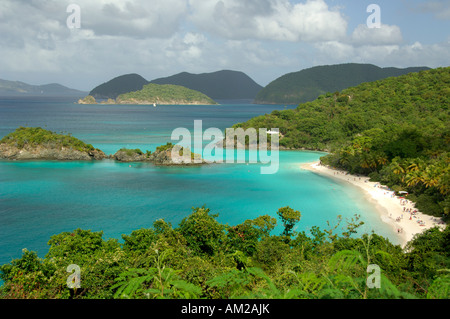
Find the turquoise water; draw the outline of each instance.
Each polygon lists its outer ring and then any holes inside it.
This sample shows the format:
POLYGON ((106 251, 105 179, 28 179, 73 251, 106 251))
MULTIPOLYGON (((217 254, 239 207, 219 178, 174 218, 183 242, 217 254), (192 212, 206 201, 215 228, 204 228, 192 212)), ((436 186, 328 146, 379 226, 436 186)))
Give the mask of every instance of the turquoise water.
MULTIPOLYGON (((395 233, 382 221, 370 204, 365 201, 356 189, 310 172, 300 169, 299 164, 318 160, 323 152, 281 151, 280 156, 280 166, 278 172, 272 175, 260 175, 261 164, 217 164, 195 167, 157 167, 151 164, 135 163, 120 163, 109 160, 98 162, 0 161, 0 265, 20 257, 22 248, 37 251, 42 258, 48 250, 47 243, 51 235, 80 228, 104 232, 104 237, 121 239, 121 235, 143 227, 151 227, 155 220, 162 218, 176 226, 182 219, 190 214, 192 207, 206 206, 219 215, 218 221, 232 225, 266 214, 276 217, 277 208, 288 206, 301 211, 302 215, 297 231, 308 231, 312 226, 327 227, 327 220, 334 225, 339 214, 348 219, 359 213, 365 223, 362 232, 375 231, 397 243, 395 233)), ((204 128, 213 127, 224 129, 236 123, 286 106, 262 106, 247 104, 227 104, 219 106, 172 107, 114 106, 81 106, 65 100, 49 101, 5 100, 0 102, 0 138, 20 125, 41 126, 56 131, 66 131, 108 153, 113 153, 122 147, 129 147, 153 150, 159 145, 169 141, 172 130, 178 127, 192 128, 194 119, 202 119, 204 128)), ((273 234, 280 233, 282 225, 278 225, 273 234)))

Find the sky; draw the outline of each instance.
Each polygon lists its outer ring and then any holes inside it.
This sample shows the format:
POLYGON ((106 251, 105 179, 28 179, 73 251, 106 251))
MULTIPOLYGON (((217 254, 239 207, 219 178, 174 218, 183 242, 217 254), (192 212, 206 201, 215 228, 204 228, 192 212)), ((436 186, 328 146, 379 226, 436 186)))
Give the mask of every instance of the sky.
POLYGON ((419 1, 415 0, 170 0, 0 0, 0 79, 19 81, 35 85, 57 83, 73 88, 86 91, 119 75, 137 73, 149 80, 173 75, 181 72, 204 73, 227 69, 244 72, 262 86, 285 74, 316 66, 344 63, 369 63, 384 67, 428 66, 432 68, 450 66, 450 0, 419 1))

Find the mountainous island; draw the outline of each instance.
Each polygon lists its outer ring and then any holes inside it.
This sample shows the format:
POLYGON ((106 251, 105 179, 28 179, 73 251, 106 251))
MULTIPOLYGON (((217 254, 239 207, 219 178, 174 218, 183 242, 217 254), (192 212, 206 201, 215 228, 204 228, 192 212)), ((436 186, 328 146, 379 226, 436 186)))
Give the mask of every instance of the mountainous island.
POLYGON ((366 82, 371 82, 390 77, 394 77, 407 74, 413 72, 417 72, 430 69, 426 67, 413 67, 404 69, 394 68, 381 68, 377 66, 369 64, 363 64, 349 63, 347 64, 329 65, 313 67, 284 75, 270 83, 263 89, 259 92, 255 98, 254 103, 259 104, 296 104, 311 101, 323 94, 330 92, 336 92, 366 82))
POLYGON ((121 94, 142 90, 143 86, 149 83, 148 81, 141 76, 133 73, 119 76, 108 81, 94 88, 88 95, 96 99, 115 99, 121 94))
POLYGON ((121 149, 113 155, 107 155, 102 151, 68 134, 59 134, 37 127, 19 127, 15 131, 10 133, 0 140, 0 159, 7 160, 49 160, 72 161, 86 161, 112 159, 121 162, 147 162, 161 166, 184 165, 196 165, 207 164, 208 162, 202 159, 200 155, 192 152, 190 150, 171 143, 157 147, 155 152, 147 151, 145 153, 138 149, 121 149), (183 156, 188 151, 190 161, 184 161, 183 156), (172 157, 172 151, 178 152, 179 157, 172 157))
POLYGON ((186 72, 184 72, 168 77, 152 80, 151 83, 162 84, 169 84, 180 85, 201 92, 215 100, 238 99, 249 99, 253 100, 257 94, 263 87, 258 84, 246 74, 242 72, 229 70, 216 71, 218 72, 198 74, 193 74, 186 72))
POLYGON ((86 92, 81 91, 69 88, 62 85, 54 83, 50 84, 42 85, 31 85, 23 82, 17 81, 12 81, 4 80, 0 79, 0 96, 69 96, 78 97, 85 96, 86 92))
POLYGON ((117 77, 94 88, 89 95, 96 99, 116 99, 119 95, 131 92, 142 90, 144 86, 151 83, 163 85, 168 84, 182 86, 192 90, 198 91, 215 100, 220 99, 253 99, 263 87, 259 85, 243 72, 224 70, 216 72, 199 74, 194 74, 183 72, 169 77, 156 79, 151 81, 148 81, 138 74, 128 74, 117 77))

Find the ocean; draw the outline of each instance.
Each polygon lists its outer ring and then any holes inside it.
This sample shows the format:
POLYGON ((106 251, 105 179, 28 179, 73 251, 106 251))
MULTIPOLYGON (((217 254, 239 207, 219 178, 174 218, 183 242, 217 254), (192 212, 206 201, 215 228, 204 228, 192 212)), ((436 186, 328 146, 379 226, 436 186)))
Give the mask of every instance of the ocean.
MULTIPOLYGON (((327 221, 332 225, 336 224, 338 214, 347 220, 358 214, 365 223, 359 234, 373 231, 388 238, 395 244, 399 243, 393 229, 383 222, 373 207, 356 188, 301 169, 300 164, 318 160, 325 153, 304 151, 279 151, 279 169, 276 174, 266 175, 260 173, 262 163, 216 164, 192 167, 159 167, 146 163, 121 163, 110 160, 95 162, 20 161, 0 161, 0 264, 9 263, 12 259, 20 257, 23 248, 34 251, 43 258, 48 250, 47 243, 52 235, 81 228, 104 232, 104 238, 116 238, 120 241, 122 235, 141 228, 151 228, 154 221, 163 218, 175 227, 197 207, 205 206, 219 215, 218 221, 232 225, 267 214, 275 217, 279 208, 289 206, 301 212, 301 219, 295 230, 309 232, 312 226, 318 226, 322 229, 328 228, 327 221)), ((183 127, 193 131, 194 120, 202 120, 203 129, 212 128, 226 129, 237 123, 271 112, 296 107, 281 105, 255 105, 245 101, 222 101, 218 106, 156 106, 100 105, 78 105, 73 98, 8 97, 0 99, 0 139, 20 126, 38 126, 59 133, 69 133, 111 155, 122 147, 154 151, 157 146, 170 142, 173 129, 183 127)), ((272 234, 281 234, 283 224, 279 221, 272 234)))

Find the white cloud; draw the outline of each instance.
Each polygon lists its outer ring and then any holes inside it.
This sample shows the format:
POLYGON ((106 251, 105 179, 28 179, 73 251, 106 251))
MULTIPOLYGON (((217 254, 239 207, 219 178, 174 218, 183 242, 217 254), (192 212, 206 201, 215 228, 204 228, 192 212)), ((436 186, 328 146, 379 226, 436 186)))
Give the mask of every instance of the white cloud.
MULTIPOLYGON (((400 27, 406 29, 407 25, 384 25, 379 29, 369 29, 364 25, 357 26, 347 35, 347 21, 343 14, 343 9, 330 8, 324 0, 247 0, 243 1, 233 0, 97 0, 48 0, 32 1, 0 0, 0 78, 23 81, 38 84, 57 82, 77 88, 87 90, 118 75, 136 72, 150 80, 185 71, 195 73, 210 72, 222 69, 232 69, 246 72, 261 84, 266 84, 280 75, 314 65, 352 62, 371 63, 383 66, 398 66, 427 65, 432 67, 448 65, 450 58, 450 42, 428 45, 426 40, 415 39, 410 44, 404 41, 400 27), (81 9, 81 29, 68 29, 66 25, 68 14, 65 9, 69 3, 78 3, 81 9)), ((442 24, 447 22, 434 20, 442 24)))
POLYGON ((380 28, 370 28, 364 24, 359 24, 353 32, 351 36, 351 40, 353 44, 358 45, 385 45, 400 44, 402 41, 402 35, 401 31, 399 27, 395 25, 389 25, 381 24, 380 28))
POLYGON ((94 31, 96 35, 101 35, 120 36, 141 38, 167 38, 172 36, 179 28, 180 22, 187 13, 187 5, 186 1, 181 0, 154 0, 150 1, 130 0, 125 1, 115 0, 104 0, 100 1, 82 0, 77 1, 81 8, 82 20, 82 27, 90 29, 94 31))
POLYGON ((314 42, 338 39, 345 36, 347 25, 346 21, 339 12, 330 10, 324 0, 308 0, 304 3, 293 4, 286 0, 258 0, 256 6, 256 1, 220 0, 209 1, 199 0, 190 0, 191 15, 190 19, 198 27, 208 32, 230 39, 238 40, 243 39, 277 40, 282 41, 303 41, 314 42))
POLYGON ((315 64, 322 64, 345 63, 351 62, 360 63, 369 63, 384 67, 391 66, 401 67, 422 66, 426 66, 430 67, 449 66, 450 56, 450 42, 446 42, 428 45, 417 42, 411 44, 373 45, 370 44, 366 45, 356 46, 335 41, 333 42, 326 42, 314 45, 317 50, 315 58, 315 64))

